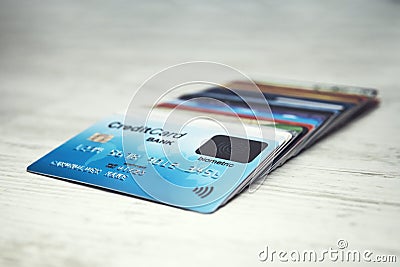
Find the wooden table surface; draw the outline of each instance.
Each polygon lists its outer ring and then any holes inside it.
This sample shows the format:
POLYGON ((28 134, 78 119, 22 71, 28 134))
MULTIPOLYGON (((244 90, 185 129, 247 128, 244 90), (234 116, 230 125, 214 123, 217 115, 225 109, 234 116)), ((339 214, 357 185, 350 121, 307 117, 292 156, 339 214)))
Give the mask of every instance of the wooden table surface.
MULTIPOLYGON (((217 3, 200 1, 165 1, 144 3, 145 1, 4 1, 0 1, 0 160, 0 266, 217 266, 240 266, 265 265, 258 260, 258 254, 265 247, 287 250, 325 249, 336 246, 338 239, 345 239, 351 249, 368 249, 377 254, 393 254, 400 262, 400 168, 400 119, 400 1, 322 1, 264 2, 226 1, 217 3), (192 60, 206 60, 220 62, 236 68, 251 76, 262 75, 281 78, 366 86, 380 89, 381 106, 320 142, 272 173, 258 191, 252 194, 245 192, 214 214, 204 215, 28 173, 25 168, 35 160, 101 118, 125 110, 135 89, 151 75, 171 65, 192 60)), ((157 95, 163 88, 148 93, 157 95)))

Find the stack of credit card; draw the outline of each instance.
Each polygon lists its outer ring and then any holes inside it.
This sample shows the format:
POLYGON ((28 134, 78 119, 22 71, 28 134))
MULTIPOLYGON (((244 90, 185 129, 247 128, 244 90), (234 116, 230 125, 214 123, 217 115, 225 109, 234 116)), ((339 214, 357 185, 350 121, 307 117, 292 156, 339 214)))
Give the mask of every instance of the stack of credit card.
POLYGON ((150 107, 136 108, 134 114, 115 115, 101 121, 79 134, 38 160, 27 168, 31 172, 112 190, 157 202, 204 213, 211 213, 226 203, 233 197, 255 181, 264 179, 267 174, 326 135, 339 128, 360 114, 378 105, 377 90, 366 88, 320 84, 286 83, 255 83, 240 81, 235 81, 216 86, 205 86, 201 89, 181 91, 170 96, 166 96, 150 107))

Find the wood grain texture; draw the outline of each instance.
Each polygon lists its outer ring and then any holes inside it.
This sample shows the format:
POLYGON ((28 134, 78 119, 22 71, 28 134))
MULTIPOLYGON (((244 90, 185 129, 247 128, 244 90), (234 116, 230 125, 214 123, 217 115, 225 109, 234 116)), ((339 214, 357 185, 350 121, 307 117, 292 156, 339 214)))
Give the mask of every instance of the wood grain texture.
MULTIPOLYGON (((399 144, 400 114, 400 1, 298 1, 289 3, 228 1, 217 3, 176 1, 144 2, 122 1, 25 1, 0 1, 0 161, 0 266, 205 266, 212 265, 241 266, 264 265, 257 260, 257 253, 267 245, 277 249, 323 249, 336 246, 337 239, 346 239, 351 249, 369 249, 378 254, 397 254, 400 261, 400 236, 398 230, 400 215, 400 148, 399 144), (210 60, 230 65, 250 75, 264 75, 274 77, 365 86, 379 88, 382 102, 379 108, 318 143, 271 174, 258 191, 252 194, 245 192, 214 214, 203 215, 28 173, 25 168, 35 160, 102 117, 125 110, 134 91, 148 77, 168 66, 191 60, 210 60)), ((157 95, 163 89, 156 89, 148 94, 157 95)))

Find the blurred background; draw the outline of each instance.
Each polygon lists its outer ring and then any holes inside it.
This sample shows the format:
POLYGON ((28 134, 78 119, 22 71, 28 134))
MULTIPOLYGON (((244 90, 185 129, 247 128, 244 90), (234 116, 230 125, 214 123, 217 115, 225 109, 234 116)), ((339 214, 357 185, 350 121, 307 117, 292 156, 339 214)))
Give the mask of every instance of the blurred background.
POLYGON ((216 61, 236 68, 251 76, 264 75, 272 77, 355 85, 391 90, 399 84, 393 79, 400 71, 399 41, 400 37, 400 1, 395 0, 373 1, 278 1, 137 1, 11 1, 1 0, 0 6, 0 89, 2 94, 0 107, 2 120, 26 108, 24 104, 33 95, 41 94, 41 99, 36 99, 35 110, 40 109, 43 103, 50 101, 55 105, 62 104, 73 106, 91 105, 94 113, 107 114, 116 111, 116 107, 126 106, 131 94, 145 79, 164 68, 179 63, 196 60, 216 61), (109 95, 120 95, 118 103, 103 104, 109 95))

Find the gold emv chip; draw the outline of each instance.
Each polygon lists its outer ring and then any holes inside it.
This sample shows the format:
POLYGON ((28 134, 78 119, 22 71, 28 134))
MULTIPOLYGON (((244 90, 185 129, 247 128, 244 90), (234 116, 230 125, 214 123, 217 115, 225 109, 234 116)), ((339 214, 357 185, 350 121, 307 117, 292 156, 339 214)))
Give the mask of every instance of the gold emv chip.
POLYGON ((105 143, 111 140, 114 136, 113 135, 98 133, 96 133, 94 134, 87 139, 94 142, 102 143, 105 143))

